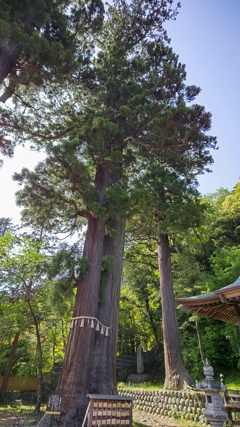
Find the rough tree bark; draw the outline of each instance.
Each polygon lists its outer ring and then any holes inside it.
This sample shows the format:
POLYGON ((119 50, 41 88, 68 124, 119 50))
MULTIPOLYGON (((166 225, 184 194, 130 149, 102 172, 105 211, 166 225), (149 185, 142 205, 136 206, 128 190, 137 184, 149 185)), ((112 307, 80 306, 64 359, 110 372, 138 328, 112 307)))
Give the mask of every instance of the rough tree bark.
MULTIPOLYGON (((102 393, 110 394, 116 392, 115 371, 115 363, 109 355, 114 355, 117 338, 117 316, 118 310, 113 309, 118 305, 121 274, 124 223, 119 222, 119 231, 110 236, 105 236, 105 225, 100 219, 93 216, 89 216, 83 255, 87 261, 88 267, 87 273, 78 286, 73 314, 73 318, 85 316, 95 318, 104 325, 110 328, 107 335, 103 334, 95 328, 91 328, 91 322, 84 318, 84 327, 80 319, 76 321, 70 331, 66 352, 56 392, 62 395, 62 401, 61 414, 58 421, 59 426, 72 427, 81 425, 88 405, 87 393, 102 393), (101 289, 103 260, 105 256, 112 258, 105 289, 101 289), (96 377, 93 372, 97 372, 96 377)), ((95 185, 99 193, 100 205, 104 206, 104 192, 109 183, 108 172, 104 166, 100 166, 96 174, 95 185)), ((45 418, 39 425, 51 425, 51 416, 45 418)))
MULTIPOLYGON (((78 320, 70 331, 65 356, 59 381, 56 392, 63 395, 62 408, 61 425, 65 426, 69 425, 73 426, 81 425, 86 409, 88 401, 86 393, 90 392, 89 387, 93 352, 94 348, 95 330, 93 330, 85 319, 84 327, 80 327, 81 321, 78 320)), ((89 269, 85 277, 78 286, 74 310, 73 317, 86 316, 97 317, 97 305, 100 286, 100 280, 104 227, 98 219, 92 218, 89 221, 84 251, 84 255, 88 261, 89 269)), ((102 340, 106 339, 105 335, 101 335, 102 340)))
POLYGON ((171 264, 171 259, 168 235, 161 233, 161 229, 159 229, 158 244, 158 261, 160 277, 160 290, 162 309, 162 323, 163 329, 164 351, 165 373, 165 378, 164 389, 179 390, 183 388, 185 384, 192 386, 194 383, 186 369, 183 362, 180 341, 178 329, 173 287, 171 264))
MULTIPOLYGON (((107 234, 105 224, 98 218, 90 215, 88 219, 88 226, 86 235, 83 255, 86 260, 88 267, 87 273, 78 285, 73 314, 73 318, 85 316, 96 319, 108 328, 108 334, 103 334, 95 328, 91 328, 91 322, 84 318, 84 327, 81 327, 81 319, 76 321, 70 331, 61 373, 56 392, 62 396, 61 414, 57 420, 58 425, 64 427, 79 427, 82 423, 89 401, 87 394, 91 393, 104 394, 117 394, 116 379, 116 357, 120 287, 122 271, 125 224, 125 219, 117 218, 113 229, 107 234)), ((106 166, 100 166, 96 174, 95 185, 99 195, 99 204, 105 207, 104 193, 109 184, 109 175, 106 166)), ((51 416, 46 414, 38 425, 43 426, 51 425, 52 421, 51 416)))
POLYGON ((105 235, 103 253, 105 257, 108 257, 109 266, 108 277, 106 284, 101 291, 101 298, 98 305, 98 319, 105 325, 110 326, 109 335, 107 339, 101 341, 101 335, 96 335, 93 360, 91 374, 91 387, 92 393, 109 394, 117 394, 116 369, 116 355, 117 349, 118 327, 119 302, 120 296, 120 288, 122 272, 125 228, 125 219, 116 219, 114 234, 105 235))
MULTIPOLYGON (((65 356, 59 381, 56 392, 62 394, 62 412, 59 425, 64 426, 78 426, 82 423, 86 410, 88 402, 87 393, 91 392, 89 388, 94 347, 94 343, 97 333, 102 343, 107 337, 94 330, 85 318, 84 323, 84 327, 81 327, 81 319, 76 321, 70 331, 65 356)), ((97 318, 98 314, 98 304, 100 288, 102 261, 104 238, 104 225, 100 219, 91 215, 88 219, 88 225, 83 254, 88 266, 88 270, 85 276, 78 285, 73 315, 73 318, 83 316, 97 318)), ((108 185, 108 173, 105 167, 100 166, 96 174, 95 185, 98 190, 100 199, 99 203, 103 205, 104 191, 108 185)))

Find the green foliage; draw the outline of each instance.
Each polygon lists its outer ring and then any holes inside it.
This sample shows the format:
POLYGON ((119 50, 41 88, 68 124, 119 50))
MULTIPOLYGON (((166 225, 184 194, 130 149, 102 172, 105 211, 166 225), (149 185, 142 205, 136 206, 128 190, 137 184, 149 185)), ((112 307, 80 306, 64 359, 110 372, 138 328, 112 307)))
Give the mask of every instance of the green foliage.
MULTIPOLYGON (((201 317, 199 319, 199 325, 204 353, 204 357, 208 359, 209 363, 214 367, 214 371, 217 377, 222 373, 227 375, 232 369, 236 370, 237 368, 239 357, 238 343, 236 333, 239 334, 235 326, 224 324, 221 322, 209 318, 201 317)), ((192 319, 193 315, 181 325, 181 339, 185 364, 188 369, 195 380, 199 382, 203 375, 203 364, 200 355, 199 343, 194 319, 192 319)))
POLYGON ((12 68, 15 64, 13 59, 18 60, 18 75, 16 82, 26 85, 32 82, 38 85, 43 83, 44 79, 55 78, 63 73, 68 73, 75 70, 80 58, 83 54, 84 48, 80 49, 85 40, 84 33, 88 32, 89 38, 91 33, 99 30, 101 26, 103 15, 103 5, 100 0, 92 1, 91 5, 84 2, 75 3, 70 6, 68 1, 64 0, 57 3, 51 0, 36 0, 34 3, 28 0, 16 1, 12 2, 1 0, 0 5, 0 25, 1 29, 0 36, 1 50, 9 48, 15 44, 18 44, 18 49, 12 59, 13 63, 12 68))
MULTIPOLYGON (((176 236, 175 245, 178 249, 173 256, 173 271, 176 294, 178 297, 197 295, 215 290, 233 283, 240 275, 239 245, 237 241, 234 227, 226 227, 229 223, 233 224, 238 217, 238 211, 228 212, 224 207, 229 199, 235 204, 235 197, 237 205, 238 195, 238 184, 231 193, 222 189, 215 195, 209 195, 207 202, 205 212, 202 218, 202 222, 197 228, 189 230, 185 236, 176 236)), ((199 323, 204 354, 218 375, 222 373, 226 374, 233 369, 238 373, 239 361, 239 331, 237 327, 208 318, 200 317, 199 323)), ((196 380, 202 376, 202 361, 200 356, 199 345, 195 325, 194 314, 178 310, 178 314, 184 358, 186 365, 196 380)))
POLYGON ((212 211, 210 216, 208 240, 206 242, 205 252, 207 250, 209 257, 213 252, 217 252, 224 248, 230 248, 234 246, 239 247, 239 211, 240 207, 239 196, 239 184, 238 182, 232 192, 222 189, 214 195, 208 197, 212 204, 212 211))
POLYGON ((234 282, 240 275, 240 246, 238 247, 233 247, 229 249, 227 247, 214 254, 210 259, 211 262, 213 275, 210 279, 209 287, 211 290, 223 287, 234 282))
POLYGON ((240 389, 240 373, 239 369, 238 371, 233 370, 233 371, 225 376, 224 374, 224 379, 227 386, 228 390, 233 390, 240 389))
MULTIPOLYGON (((68 255, 60 251, 61 255, 59 257, 62 263, 62 270, 58 270, 58 279, 65 291, 59 294, 59 290, 55 294, 56 300, 52 303, 55 289, 47 274, 51 267, 51 273, 56 272, 56 262, 50 263, 50 256, 46 255, 43 243, 27 237, 15 237, 7 231, 0 239, 0 251, 1 273, 0 279, 1 289, 0 315, 1 319, 1 333, 0 346, 4 358, 0 364, 3 370, 6 365, 6 358, 10 343, 16 332, 20 331, 21 337, 12 369, 13 375, 35 375, 39 365, 39 346, 42 345, 41 353, 42 363, 41 370, 50 371, 54 363, 63 359, 63 351, 66 344, 70 315, 74 294, 71 286, 67 289, 68 273, 73 271, 73 258, 77 256, 76 251, 72 248, 68 255), (20 346, 23 341, 25 346, 20 346), (61 281, 61 272, 63 276, 61 281)), ((77 272, 78 264, 75 266, 77 272)))
POLYGON ((63 315, 71 312, 74 298, 74 289, 82 278, 84 277, 88 270, 88 265, 86 259, 81 256, 81 251, 76 243, 71 246, 63 244, 51 259, 48 265, 48 276, 51 282, 51 286, 49 294, 49 299, 54 308, 57 310, 58 314, 63 315))
POLYGON ((156 255, 154 253, 152 243, 143 241, 142 244, 131 245, 125 252, 125 259, 123 277, 124 278, 121 292, 119 333, 118 346, 119 354, 135 352, 137 348, 140 344, 147 350, 155 348, 158 352, 162 351, 162 345, 161 316, 159 292, 159 280, 156 255))
MULTIPOLYGON (((36 374, 36 363, 35 350, 35 346, 29 345, 29 338, 24 338, 18 342, 18 346, 15 354, 14 361, 11 372, 12 377, 13 376, 35 376, 36 374)), ((5 370, 7 359, 5 359, 5 364, 4 368, 5 370)), ((4 369, 3 372, 4 373, 4 369)))
POLYGON ((129 289, 123 287, 121 291, 120 310, 119 326, 118 343, 118 354, 130 354, 136 352, 137 348, 139 345, 143 346, 145 350, 151 349, 155 344, 154 337, 149 322, 149 318, 145 308, 143 312, 141 304, 139 304, 137 296, 129 289))
MULTIPOLYGON (((239 276, 239 250, 238 245, 229 246, 228 244, 219 250, 214 249, 211 254, 204 253, 205 245, 219 216, 224 196, 220 204, 218 199, 211 204, 205 205, 203 221, 196 229, 190 229, 185 233, 176 233, 172 238, 173 273, 176 296, 188 296, 195 295, 230 284, 239 276)), ((134 351, 140 343, 146 349, 154 348, 156 344, 145 303, 147 297, 150 304, 149 308, 158 327, 157 335, 161 343, 161 329, 160 325, 161 313, 159 302, 157 259, 154 250, 155 245, 148 240, 142 245, 140 240, 136 245, 129 241, 127 246, 124 275, 124 282, 122 286, 118 352, 122 354, 134 351)), ((59 315, 65 314, 64 325, 68 323, 71 314, 72 300, 74 296, 73 287, 79 275, 87 266, 81 263, 80 253, 77 247, 64 246, 53 259, 52 265, 48 262, 51 282, 62 278, 63 288, 59 288, 66 306, 62 311, 59 302, 60 292, 56 290, 56 300, 52 285, 48 284, 48 288, 43 288, 43 295, 50 314, 53 301, 56 312, 48 317, 47 326, 44 322, 42 331, 45 341, 45 369, 51 369, 53 359, 50 355, 53 343, 57 343, 54 360, 61 361, 63 356, 62 350, 64 338, 60 333, 61 323, 59 315), (51 298, 48 306, 46 295, 51 298)), ((214 368, 216 378, 222 373, 231 379, 232 369, 238 377, 240 340, 238 329, 232 325, 224 324, 211 319, 201 317, 199 321, 204 351, 205 356, 214 368)), ((23 301, 9 301, 3 291, 0 305, 1 325, 1 357, 0 364, 2 373, 9 353, 9 342, 18 328, 29 324, 28 316, 22 305, 23 301)), ((180 329, 184 361, 192 376, 198 381, 202 380, 203 374, 195 323, 192 313, 178 311, 178 318, 180 329)), ((23 337, 24 346, 20 346, 16 356, 13 372, 18 375, 34 371, 36 367, 33 339, 24 332, 23 337)), ((5 233, 1 241, 1 259, 10 254, 12 246, 21 242, 11 234, 5 233)), ((14 251, 14 261, 21 254, 23 262, 30 254, 30 263, 34 262, 37 246, 31 254, 26 239, 22 239, 26 247, 24 251, 14 251)), ((103 278, 107 279, 111 261, 110 256, 103 259, 103 278)), ((231 388, 239 387, 239 383, 231 381, 231 388)))
MULTIPOLYGON (((51 83, 55 84, 57 81, 60 85, 67 80, 71 80, 79 68, 84 70, 88 68, 90 51, 93 51, 93 37, 102 27, 104 8, 101 0, 81 1, 71 3, 67 0, 54 1, 54 0, 12 0, 0 0, 0 103, 4 103, 13 96, 12 101, 21 100, 25 106, 30 104, 24 100, 26 92, 30 95, 37 92, 42 87, 51 83)), ((5 127, 6 122, 13 119, 11 115, 11 108, 6 107, 0 107, 1 126, 0 137, 0 153, 12 158, 15 144, 8 138, 11 133, 5 127)))

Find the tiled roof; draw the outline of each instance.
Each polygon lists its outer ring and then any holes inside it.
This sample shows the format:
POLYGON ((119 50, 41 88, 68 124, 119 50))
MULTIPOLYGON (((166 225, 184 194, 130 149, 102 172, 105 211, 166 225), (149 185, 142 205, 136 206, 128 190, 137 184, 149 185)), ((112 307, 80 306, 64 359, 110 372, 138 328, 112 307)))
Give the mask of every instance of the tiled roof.
POLYGON ((240 275, 237 280, 233 283, 215 291, 209 293, 191 297, 187 298, 178 298, 175 300, 181 304, 179 308, 183 310, 189 310, 194 311, 202 315, 226 322, 238 325, 240 328, 240 275))

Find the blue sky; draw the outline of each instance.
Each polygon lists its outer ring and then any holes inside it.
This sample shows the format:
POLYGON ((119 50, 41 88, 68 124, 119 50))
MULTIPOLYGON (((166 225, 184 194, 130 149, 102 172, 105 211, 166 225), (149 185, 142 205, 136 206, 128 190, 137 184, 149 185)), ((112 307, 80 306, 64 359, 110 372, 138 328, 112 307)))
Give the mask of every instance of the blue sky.
MULTIPOLYGON (((201 92, 196 101, 212 113, 212 125, 211 134, 217 136, 219 151, 213 151, 214 163, 212 167, 213 172, 199 177, 199 189, 202 194, 214 193, 219 188, 226 188, 231 191, 239 180, 240 174, 240 79, 240 0, 182 0, 179 14, 176 20, 166 24, 174 51, 179 54, 180 61, 186 65, 188 83, 200 86, 201 92)), ((18 187, 12 182, 11 177, 14 171, 20 171, 23 166, 34 168, 37 159, 35 155, 19 147, 16 150, 14 159, 5 161, 4 167, 0 169, 0 181, 1 185, 0 200, 0 217, 7 216, 13 218, 15 222, 19 220, 18 210, 15 206, 14 193, 18 187)))
POLYGON ((217 136, 219 149, 212 152, 214 163, 211 168, 213 172, 199 177, 199 189, 202 194, 212 193, 222 187, 232 190, 240 178, 240 0, 181 0, 181 7, 177 19, 167 24, 168 33, 171 39, 171 44, 174 50, 179 56, 180 61, 186 65, 188 83, 200 86, 201 94, 196 98, 196 102, 204 106, 206 110, 212 112, 212 125, 211 134, 217 136))

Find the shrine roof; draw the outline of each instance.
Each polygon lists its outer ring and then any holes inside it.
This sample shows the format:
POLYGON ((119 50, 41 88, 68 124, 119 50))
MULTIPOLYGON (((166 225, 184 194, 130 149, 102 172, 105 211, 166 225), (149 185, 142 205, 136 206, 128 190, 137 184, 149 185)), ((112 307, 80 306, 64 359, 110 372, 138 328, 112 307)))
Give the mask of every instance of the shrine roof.
POLYGON ((196 312, 202 315, 226 322, 234 324, 239 325, 240 320, 240 275, 237 280, 233 283, 222 288, 209 293, 204 294, 190 297, 186 298, 178 298, 175 300, 181 304, 179 308, 183 310, 191 310, 196 312))

